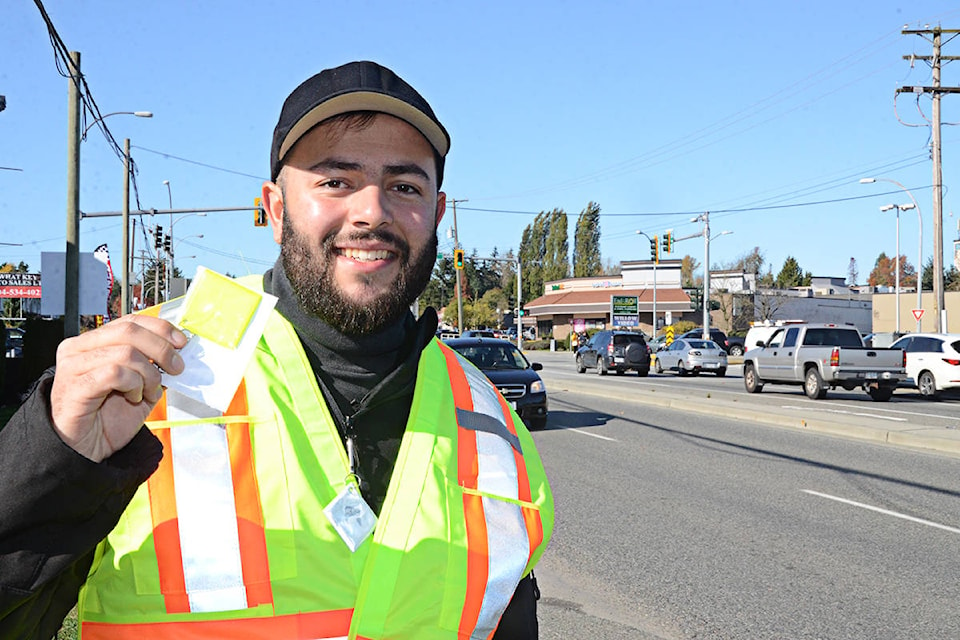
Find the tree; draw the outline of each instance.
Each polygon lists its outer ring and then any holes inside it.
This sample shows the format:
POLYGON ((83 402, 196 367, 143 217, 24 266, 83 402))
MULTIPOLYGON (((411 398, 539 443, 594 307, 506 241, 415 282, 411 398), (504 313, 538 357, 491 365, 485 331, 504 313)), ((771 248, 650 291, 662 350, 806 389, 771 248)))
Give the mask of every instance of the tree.
POLYGON ((785 289, 804 285, 805 279, 809 285, 810 273, 804 274, 794 256, 788 256, 785 260, 783 265, 775 280, 776 288, 785 289))
POLYGON ((533 222, 524 229, 519 250, 522 273, 522 292, 524 300, 532 300, 542 295, 544 279, 543 274, 543 263, 546 252, 546 233, 548 214, 542 211, 535 218, 533 222))
POLYGON ((576 226, 573 256, 573 277, 588 277, 602 275, 602 264, 600 246, 599 205, 591 201, 578 217, 576 226))
POLYGON ((567 214, 561 209, 555 209, 550 213, 545 242, 545 253, 543 267, 543 282, 552 281, 568 278, 570 274, 567 214))
POLYGON ((438 310, 442 310, 453 297, 455 290, 455 270, 452 255, 439 256, 430 280, 420 298, 420 306, 431 306, 438 310))
MULTIPOLYGON (((960 291, 960 273, 953 264, 949 268, 944 270, 944 291, 960 291)), ((933 290, 933 260, 931 256, 927 261, 923 269, 922 276, 922 282, 923 290, 933 290)))
POLYGON ((848 286, 855 286, 857 283, 859 274, 856 259, 853 257, 851 257, 848 267, 848 275, 847 282, 848 286))
MULTIPOLYGON (((22 306, 22 300, 18 298, 4 298, 2 301, 2 308, 0 308, 3 317, 11 318, 16 317, 23 317, 22 306)), ((22 261, 16 267, 12 263, 6 262, 0 264, 0 273, 29 273, 29 266, 22 261)))
MULTIPOLYGON (((896 283, 896 263, 895 259, 887 256, 885 252, 881 252, 876 260, 875 265, 868 278, 868 284, 871 286, 881 286, 894 287, 896 283)), ((916 271, 913 265, 909 263, 905 256, 900 256, 900 287, 914 287, 916 284, 916 271)))
POLYGON ((702 285, 702 276, 694 277, 694 273, 699 269, 700 265, 696 259, 689 255, 685 255, 681 261, 681 274, 682 286, 686 288, 694 288, 702 285))

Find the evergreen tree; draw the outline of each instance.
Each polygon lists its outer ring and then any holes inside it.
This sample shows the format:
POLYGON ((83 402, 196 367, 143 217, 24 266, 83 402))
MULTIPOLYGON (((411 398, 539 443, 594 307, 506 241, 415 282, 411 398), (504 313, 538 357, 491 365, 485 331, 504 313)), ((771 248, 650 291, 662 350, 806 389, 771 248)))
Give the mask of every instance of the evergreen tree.
POLYGON ((776 288, 785 289, 793 287, 802 286, 805 279, 805 276, 796 259, 792 256, 788 256, 785 260, 783 265, 775 280, 776 288))
POLYGON ((599 219, 600 209, 598 204, 591 201, 578 217, 575 233, 575 238, 573 254, 573 277, 588 277, 601 275, 603 271, 600 248, 600 232, 599 219))
POLYGON ((568 278, 570 274, 567 214, 561 209, 554 209, 549 215, 548 225, 546 233, 544 262, 543 267, 543 282, 552 281, 568 278))
POLYGON ((546 233, 548 214, 542 211, 536 217, 533 222, 525 228, 523 232, 519 251, 522 273, 522 288, 523 300, 528 301, 540 297, 543 293, 543 263, 546 252, 546 233))

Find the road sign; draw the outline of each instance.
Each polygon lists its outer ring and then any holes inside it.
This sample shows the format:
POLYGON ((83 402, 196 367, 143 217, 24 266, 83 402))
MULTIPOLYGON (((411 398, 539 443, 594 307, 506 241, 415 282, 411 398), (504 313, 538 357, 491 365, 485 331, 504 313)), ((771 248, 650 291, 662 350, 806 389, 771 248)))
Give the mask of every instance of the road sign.
POLYGON ((916 321, 920 321, 921 320, 925 310, 921 308, 922 309, 912 309, 912 313, 916 321))

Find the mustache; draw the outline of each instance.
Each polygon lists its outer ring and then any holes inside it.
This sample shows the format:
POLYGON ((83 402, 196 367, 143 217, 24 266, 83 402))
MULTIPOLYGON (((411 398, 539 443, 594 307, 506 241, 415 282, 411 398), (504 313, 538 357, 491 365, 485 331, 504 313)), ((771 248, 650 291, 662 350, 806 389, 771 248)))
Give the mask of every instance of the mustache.
POLYGON ((334 229, 323 238, 322 245, 327 252, 333 251, 338 244, 347 244, 353 242, 376 241, 388 245, 395 250, 403 258, 410 256, 410 246, 404 239, 387 230, 354 231, 346 233, 340 233, 334 229))

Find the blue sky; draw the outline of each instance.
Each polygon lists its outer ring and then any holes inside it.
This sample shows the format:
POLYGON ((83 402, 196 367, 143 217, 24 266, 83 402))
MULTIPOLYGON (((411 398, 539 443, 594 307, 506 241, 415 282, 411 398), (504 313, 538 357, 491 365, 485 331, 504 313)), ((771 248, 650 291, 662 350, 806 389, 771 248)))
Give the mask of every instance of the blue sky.
MULTIPOLYGON (((308 75, 353 59, 372 59, 391 67, 425 95, 453 137, 443 189, 456 200, 460 243, 468 253, 517 250, 523 229, 540 210, 564 209, 569 215, 571 248, 576 217, 589 201, 600 203, 603 262, 649 258, 649 244, 635 232, 684 236, 701 230, 689 218, 710 210, 712 232, 733 231, 711 243, 711 264, 726 265, 758 246, 775 274, 789 254, 814 275, 845 277, 852 256, 864 282, 880 252, 895 254, 895 215, 878 211, 881 205, 910 201, 891 184, 860 185, 861 176, 883 176, 909 187, 922 208, 925 262, 932 253, 932 166, 929 157, 930 127, 917 125, 930 115, 931 99, 903 96, 894 104, 896 86, 932 84, 929 65, 904 61, 902 55, 930 55, 932 46, 917 35, 901 35, 902 26, 960 28, 960 11, 955 2, 919 0, 773 2, 763 1, 623 2, 464 2, 355 0, 351 2, 46 0, 45 7, 68 49, 81 51, 83 72, 100 112, 150 110, 153 119, 119 115, 105 119, 116 140, 131 138, 141 207, 167 209, 169 196, 175 208, 250 206, 267 176, 271 134, 285 96, 308 75)), ((68 81, 59 74, 41 13, 30 0, 9 0, 0 12, 5 29, 0 44, 0 92, 8 102, 0 117, 0 166, 23 171, 0 170, 0 243, 0 261, 25 262, 38 271, 41 251, 65 250, 68 81)), ((173 228, 178 267, 190 273, 199 265, 238 275, 265 271, 279 253, 268 229, 254 227, 249 211, 179 218, 173 228)), ((122 198, 123 166, 97 128, 81 143, 81 211, 119 211, 122 198)), ((953 185, 960 174, 960 130, 947 125, 942 129, 944 261, 951 264, 960 214, 953 185)), ((116 268, 121 251, 120 217, 82 220, 81 251, 107 243, 116 268)), ((915 211, 900 214, 901 252, 916 265, 919 223, 915 211)), ((942 122, 960 122, 960 94, 942 99, 942 122)), ((677 243, 675 257, 689 254, 704 261, 700 238, 677 243)), ((450 210, 440 226, 441 252, 452 251, 450 210)), ((942 84, 960 86, 960 66, 944 65, 942 84)), ((944 45, 943 55, 960 55, 959 39, 944 45)), ((136 228, 137 250, 145 247, 140 225, 136 228)), ((144 222, 169 227, 168 216, 144 222)))

